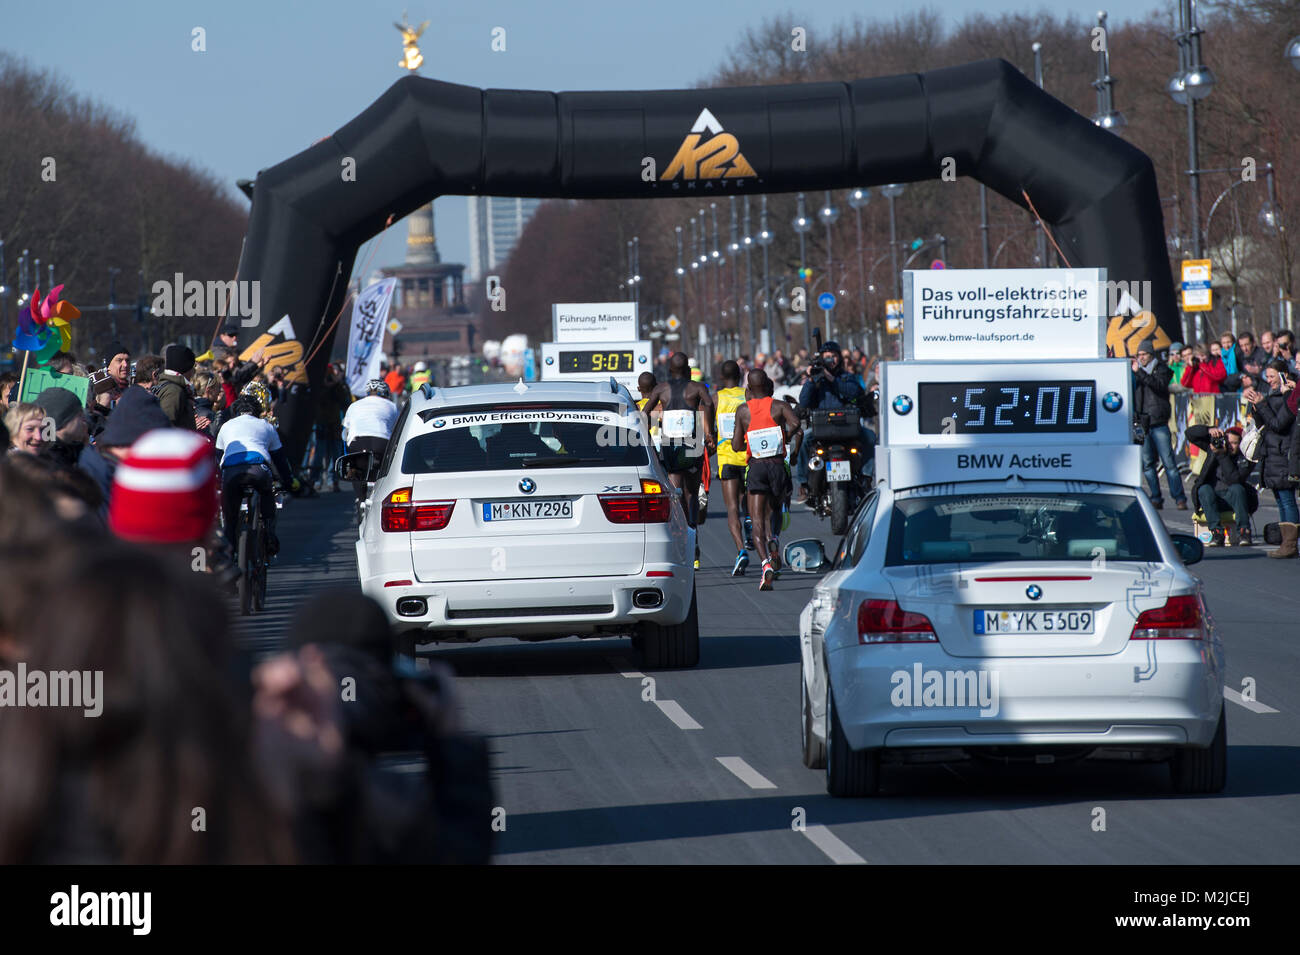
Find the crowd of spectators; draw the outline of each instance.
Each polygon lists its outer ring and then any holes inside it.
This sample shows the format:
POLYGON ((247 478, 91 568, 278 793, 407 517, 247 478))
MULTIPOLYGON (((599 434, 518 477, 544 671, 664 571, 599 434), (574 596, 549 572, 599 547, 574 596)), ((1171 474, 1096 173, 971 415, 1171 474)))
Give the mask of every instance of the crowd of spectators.
MULTIPOLYGON (((285 650, 256 661, 236 643, 222 579, 215 438, 235 402, 254 398, 268 422, 294 385, 260 356, 241 362, 231 327, 204 357, 177 343, 157 355, 134 356, 117 341, 99 350, 99 368, 62 354, 51 366, 85 380, 87 399, 71 388, 51 387, 22 403, 18 376, 0 376, 0 407, 8 453, 0 458, 0 610, 0 750, 0 863, 486 862, 490 852, 491 828, 486 748, 456 728, 453 686, 445 669, 417 670, 403 657, 383 610, 358 592, 330 592, 309 601, 292 617, 285 650), (15 674, 98 674, 103 683, 95 714, 80 705, 14 704, 15 674), (421 772, 393 771, 393 752, 424 763, 421 772)), ((330 369, 317 423, 321 471, 336 447, 326 447, 352 397, 337 368, 330 369)))
POLYGON ((1249 518, 1258 506, 1258 490, 1270 491, 1278 508, 1281 545, 1267 555, 1278 558, 1297 558, 1300 521, 1296 492, 1300 487, 1300 438, 1295 337, 1291 330, 1264 331, 1258 338, 1250 331, 1223 334, 1217 341, 1191 344, 1174 342, 1162 356, 1151 339, 1140 344, 1132 361, 1135 386, 1135 410, 1144 438, 1143 456, 1148 495, 1158 510, 1164 503, 1158 472, 1163 469, 1170 495, 1179 510, 1189 510, 1188 495, 1174 455, 1174 395, 1189 393, 1191 421, 1184 432, 1187 443, 1197 449, 1192 466, 1192 503, 1211 532, 1210 546, 1254 543, 1249 518), (1239 404, 1240 423, 1224 427, 1214 399, 1222 395, 1233 395, 1239 404), (1226 527, 1223 515, 1232 515, 1226 527))

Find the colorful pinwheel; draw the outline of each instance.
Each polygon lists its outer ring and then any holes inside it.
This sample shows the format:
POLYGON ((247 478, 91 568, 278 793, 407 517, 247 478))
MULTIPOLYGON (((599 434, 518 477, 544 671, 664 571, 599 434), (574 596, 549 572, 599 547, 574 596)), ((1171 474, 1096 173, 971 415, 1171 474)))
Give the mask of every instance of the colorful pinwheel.
POLYGON ((13 343, 15 349, 29 352, 38 365, 44 365, 57 352, 70 350, 71 332, 69 322, 80 316, 80 311, 69 302, 57 300, 64 287, 62 284, 52 289, 42 304, 39 288, 34 291, 31 302, 31 308, 20 311, 18 325, 13 343))

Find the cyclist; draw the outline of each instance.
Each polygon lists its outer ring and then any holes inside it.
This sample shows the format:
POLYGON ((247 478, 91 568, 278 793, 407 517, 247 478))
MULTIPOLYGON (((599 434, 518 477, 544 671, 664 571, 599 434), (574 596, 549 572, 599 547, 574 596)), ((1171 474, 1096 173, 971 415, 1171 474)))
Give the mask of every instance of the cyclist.
POLYGON ((222 505, 225 535, 232 548, 238 548, 236 538, 242 487, 255 486, 260 494, 260 507, 267 538, 268 557, 275 556, 279 549, 279 542, 274 530, 277 513, 274 495, 272 465, 277 469, 284 484, 293 487, 297 485, 276 429, 262 417, 262 408, 253 397, 245 395, 238 398, 232 407, 232 416, 222 427, 217 436, 215 446, 221 454, 222 505))
MULTIPOLYGON (((342 427, 344 440, 348 453, 370 451, 376 460, 380 459, 385 451, 395 423, 400 413, 392 399, 389 385, 382 379, 371 379, 366 386, 367 395, 351 404, 345 413, 342 427)), ((367 481, 353 482, 358 504, 365 499, 367 491, 367 481)))
POLYGON ((751 515, 759 532, 756 542, 759 555, 763 559, 760 590, 769 590, 780 566, 779 542, 772 517, 779 513, 782 501, 789 495, 791 486, 790 470, 786 460, 787 445, 791 445, 796 457, 802 440, 798 418, 788 404, 773 397, 774 386, 764 371, 755 369, 747 377, 747 392, 751 397, 737 409, 732 444, 736 448, 745 447, 748 463, 745 476, 751 515))
POLYGON ((733 449, 731 441, 737 409, 745 402, 745 389, 740 385, 741 375, 738 363, 732 359, 721 364, 720 373, 723 387, 719 389, 717 396, 717 457, 724 501, 726 506, 729 530, 738 549, 738 554, 732 572, 733 576, 743 575, 749 564, 748 549, 752 548, 749 518, 744 497, 743 479, 746 462, 746 453, 733 449))

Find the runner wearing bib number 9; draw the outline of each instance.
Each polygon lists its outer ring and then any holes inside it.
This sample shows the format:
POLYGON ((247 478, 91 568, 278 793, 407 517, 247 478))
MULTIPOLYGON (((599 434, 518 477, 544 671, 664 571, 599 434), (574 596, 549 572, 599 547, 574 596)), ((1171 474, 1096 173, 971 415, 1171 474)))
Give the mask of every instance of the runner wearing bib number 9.
POLYGON ((750 371, 747 380, 749 400, 737 410, 731 447, 746 449, 748 462, 745 478, 750 512, 757 534, 756 545, 763 564, 760 590, 770 590, 779 566, 779 544, 772 522, 773 514, 779 514, 783 501, 791 494, 792 484, 786 457, 788 447, 797 455, 802 436, 798 420, 789 404, 773 397, 774 385, 763 370, 750 371))
POLYGON ((741 371, 737 361, 729 360, 721 364, 720 373, 722 385, 717 394, 717 446, 718 474, 727 511, 728 528, 739 551, 732 572, 734 577, 743 575, 749 563, 747 551, 753 547, 747 528, 742 524, 748 517, 744 492, 744 472, 747 461, 746 454, 733 448, 731 442, 737 409, 744 404, 746 393, 740 383, 741 371))
MULTIPOLYGON (((642 409, 649 419, 657 409, 661 410, 658 426, 660 435, 661 455, 671 483, 683 492, 683 501, 690 526, 695 527, 698 520, 698 501, 704 458, 704 448, 715 448, 714 422, 715 406, 706 386, 690 379, 691 370, 687 356, 680 351, 670 357, 668 368, 670 379, 657 385, 642 409), (705 432, 701 443, 700 424, 705 432)), ((698 568, 698 546, 695 563, 698 568)))

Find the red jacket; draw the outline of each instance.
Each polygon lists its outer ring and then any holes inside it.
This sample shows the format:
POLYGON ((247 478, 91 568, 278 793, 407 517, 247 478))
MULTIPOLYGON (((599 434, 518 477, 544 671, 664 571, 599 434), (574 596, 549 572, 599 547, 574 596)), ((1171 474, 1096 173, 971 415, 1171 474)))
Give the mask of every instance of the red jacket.
POLYGON ((1189 364, 1184 368, 1181 379, 1181 384, 1185 387, 1191 387, 1196 394, 1211 393, 1216 394, 1220 392, 1220 385, 1227 376, 1226 369, 1219 357, 1211 356, 1195 365, 1189 364))

